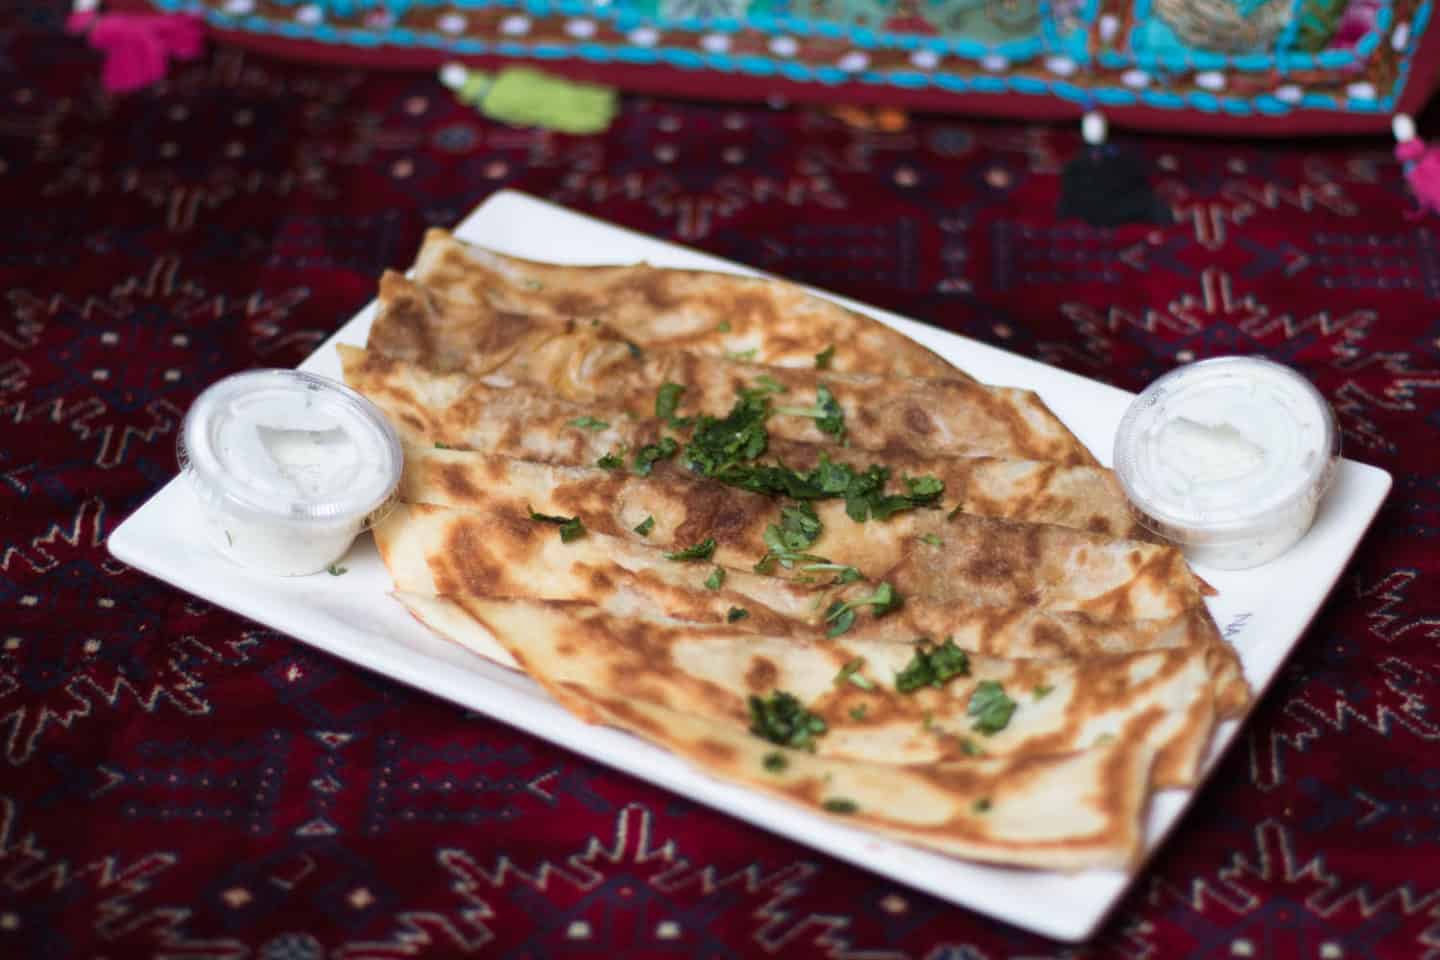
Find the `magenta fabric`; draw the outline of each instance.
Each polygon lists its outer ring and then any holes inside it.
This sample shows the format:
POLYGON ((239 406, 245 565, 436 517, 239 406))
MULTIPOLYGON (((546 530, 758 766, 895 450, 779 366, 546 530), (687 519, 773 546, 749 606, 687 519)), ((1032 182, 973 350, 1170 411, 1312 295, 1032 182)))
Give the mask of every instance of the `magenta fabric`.
POLYGON ((1078 146, 1077 131, 925 116, 900 133, 859 132, 820 112, 629 98, 608 134, 576 139, 494 125, 454 102, 431 76, 295 65, 223 48, 173 68, 165 84, 122 99, 101 94, 98 56, 63 31, 64 9, 10 1, 0 12, 0 682, 0 957, 69 958, 753 957, 1171 957, 1419 958, 1440 950, 1440 588, 1440 252, 1435 218, 1415 220, 1401 170, 1385 141, 1296 145, 1118 137, 1141 156, 1175 222, 1105 229, 1056 220, 1061 171, 1078 146), (174 473, 176 423, 200 389, 233 370, 295 364, 372 296, 381 269, 407 265, 427 225, 451 225, 498 187, 516 187, 605 219, 856 297, 1132 390, 1191 357, 1258 352, 1305 370, 1336 407, 1348 456, 1392 470, 1396 488, 1342 580, 1184 822, 1093 942, 1077 950, 1010 928, 771 835, 508 727, 353 667, 127 569, 106 554, 103 538, 174 473))

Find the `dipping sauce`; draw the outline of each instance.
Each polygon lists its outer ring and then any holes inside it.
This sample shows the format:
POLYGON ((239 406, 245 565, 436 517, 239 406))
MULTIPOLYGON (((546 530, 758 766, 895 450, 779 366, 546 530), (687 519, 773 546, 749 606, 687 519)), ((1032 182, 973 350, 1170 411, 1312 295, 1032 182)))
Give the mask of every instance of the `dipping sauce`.
POLYGON ((374 513, 389 502, 399 482, 404 457, 398 437, 379 409, 353 390, 328 378, 293 370, 258 370, 227 377, 205 390, 187 412, 177 444, 182 473, 200 505, 206 538, 218 551, 238 563, 288 577, 325 570, 344 554, 360 531, 368 526, 374 513))
POLYGON ((1115 471, 1141 524, 1182 547, 1193 562, 1224 569, 1241 569, 1261 565, 1285 552, 1306 534, 1331 480, 1339 452, 1339 435, 1330 405, 1309 381, 1288 367, 1256 357, 1226 357, 1198 362, 1172 371, 1148 387, 1129 407, 1117 432, 1114 455, 1115 471))

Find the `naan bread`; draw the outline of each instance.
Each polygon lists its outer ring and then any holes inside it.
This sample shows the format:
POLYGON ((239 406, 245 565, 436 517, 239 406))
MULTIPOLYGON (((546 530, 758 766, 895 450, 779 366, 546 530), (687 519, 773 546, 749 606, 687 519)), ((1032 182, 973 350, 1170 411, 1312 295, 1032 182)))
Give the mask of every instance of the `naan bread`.
POLYGON ((966 376, 931 351, 881 323, 781 280, 700 271, 657 268, 646 264, 622 266, 567 266, 522 260, 463 243, 445 230, 432 229, 427 233, 413 270, 416 280, 442 299, 436 306, 454 312, 479 309, 600 322, 642 347, 663 347, 719 356, 753 352, 756 363, 784 366, 814 366, 815 355, 833 346, 832 368, 838 372, 874 373, 889 376, 958 377, 966 376))
POLYGON ((1084 749, 1120 735, 1138 715, 1158 717, 1142 736, 1157 749, 1156 786, 1191 785, 1215 721, 1214 683, 1203 650, 1172 649, 1077 660, 1008 660, 969 656, 967 673, 941 686, 900 693, 895 680, 916 657, 916 647, 842 637, 831 639, 768 634, 739 637, 722 628, 706 628, 672 619, 614 615, 596 607, 571 602, 480 599, 464 596, 451 598, 544 685, 577 684, 742 727, 750 724, 747 698, 785 691, 826 722, 828 731, 815 742, 819 755, 877 763, 909 765, 962 761, 975 755, 1046 755, 1084 749), (1017 705, 1007 724, 995 733, 980 733, 967 707, 981 683, 998 683, 1017 705), (849 664, 856 682, 839 679, 849 664))
MULTIPOLYGON (((658 418, 566 402, 522 383, 500 388, 463 375, 441 373, 373 351, 339 347, 346 382, 382 408, 408 444, 477 450, 518 458, 574 466, 588 466, 616 450, 635 450, 659 440, 666 424, 658 418)), ((982 457, 939 457, 892 446, 880 452, 772 439, 763 458, 801 470, 814 469, 823 453, 833 461, 863 469, 878 461, 891 468, 894 477, 932 475, 945 482, 947 509, 957 506, 964 512, 1025 522, 1057 524, 1128 539, 1155 539, 1135 519, 1113 474, 1104 468, 982 457)), ((664 462, 656 467, 658 472, 683 468, 664 462)))
POLYGON ((564 705, 587 719, 635 733, 674 752, 712 775, 748 784, 770 794, 843 819, 844 823, 951 855, 1003 864, 1065 870, 1129 867, 1139 856, 1143 834, 1141 824, 1155 753, 1143 734, 1156 717, 1142 716, 1111 743, 1066 755, 978 758, 962 763, 922 766, 900 766, 831 759, 775 746, 737 727, 576 684, 557 684, 549 689, 564 705), (784 756, 784 769, 770 770, 766 758, 784 756))
MULTIPOLYGON (((487 353, 478 348, 467 356, 463 372, 488 378, 495 386, 524 381, 549 390, 562 399, 641 412, 652 410, 659 387, 669 382, 685 385, 682 412, 725 416, 743 392, 766 379, 784 389, 775 407, 813 408, 819 386, 827 387, 844 412, 847 439, 853 447, 877 450, 895 446, 950 456, 994 456, 1096 466, 1093 456, 1033 392, 1014 388, 992 387, 961 379, 922 379, 760 365, 674 350, 643 349, 596 328, 567 325, 559 327, 530 326, 487 353)), ((371 330, 372 348, 395 344, 403 336, 394 330, 417 322, 415 309, 397 307, 382 291, 381 304, 371 330)), ((808 417, 777 413, 766 426, 774 437, 815 443, 834 442, 808 417)), ((432 366, 425 353, 398 352, 395 358, 432 366)), ((433 330, 412 331, 414 341, 423 345, 435 337, 433 330)), ((488 333, 475 339, 477 346, 492 342, 488 333)), ((407 283, 399 276, 391 278, 391 288, 407 283)))
MULTIPOLYGON (((666 560, 664 549, 594 532, 567 544, 551 528, 503 508, 459 510, 434 505, 400 503, 375 530, 375 540, 402 602, 420 619, 455 640, 454 631, 440 623, 453 617, 447 597, 496 597, 584 602, 614 614, 670 618, 700 624, 721 624, 732 609, 744 609, 747 616, 729 628, 736 633, 768 632, 813 637, 822 632, 824 611, 834 602, 868 591, 869 585, 846 587, 807 585, 727 568, 721 589, 704 586, 715 566, 666 560)), ((918 638, 945 639, 978 656, 1009 659, 1077 659, 1162 649, 1202 650, 1217 681, 1221 715, 1233 716, 1248 703, 1248 691, 1232 648, 1225 644, 1204 608, 1194 608, 1170 619, 1101 624, 1083 615, 1043 610, 1032 606, 1002 607, 909 596, 899 609, 880 617, 860 618, 846 637, 867 643, 913 645, 918 638)), ((513 667, 507 652, 491 643, 482 654, 513 667)))
MULTIPOLYGON (((806 551, 858 569, 870 579, 889 581, 902 595, 1001 606, 1026 606, 1084 613, 1100 621, 1170 618, 1202 604, 1199 587, 1177 548, 1119 540, 1055 526, 1015 523, 929 509, 912 510, 883 521, 857 523, 849 518, 842 501, 826 500, 814 503, 824 530, 806 551)), ((620 471, 547 465, 468 451, 410 449, 400 487, 401 500, 463 508, 506 509, 525 517, 530 509, 542 514, 580 517, 589 530, 634 539, 634 528, 652 516, 655 523, 645 542, 680 550, 713 537, 715 563, 747 570, 766 553, 765 528, 780 520, 780 507, 771 499, 709 481, 680 476, 640 477, 620 471)))

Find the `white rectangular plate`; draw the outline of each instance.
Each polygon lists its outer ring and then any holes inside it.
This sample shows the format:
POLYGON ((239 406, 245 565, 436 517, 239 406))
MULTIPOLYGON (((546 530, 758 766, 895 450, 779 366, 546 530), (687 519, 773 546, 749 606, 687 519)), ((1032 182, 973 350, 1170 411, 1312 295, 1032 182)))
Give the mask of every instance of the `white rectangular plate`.
MULTIPOLYGON (((780 800, 711 778, 668 753, 618 731, 588 727, 563 710, 531 681, 436 638, 387 595, 392 585, 369 537, 361 537, 344 562, 349 575, 276 578, 238 568, 212 551, 198 536, 190 500, 176 478, 118 527, 108 542, 113 555, 135 568, 344 659, 474 709, 754 824, 940 897, 1051 937, 1077 941, 1089 936, 1138 873, 1094 871, 1071 875, 983 866, 891 842, 780 800)), ((1235 573, 1201 568, 1197 571, 1220 591, 1209 604, 1219 625, 1238 648, 1249 680, 1258 696, 1277 672, 1336 581, 1392 484, 1388 472, 1346 460, 1311 532, 1294 550, 1260 569, 1235 573)), ((657 265, 749 273, 755 271, 611 226, 516 192, 502 192, 488 199, 455 230, 458 236, 520 257, 575 263, 648 261, 657 265)), ((897 328, 987 382, 1035 389, 1098 457, 1108 458, 1114 432, 1131 394, 880 310, 840 300, 897 328)), ((373 315, 373 302, 341 328, 300 368, 340 378, 335 343, 364 344, 373 315)), ((1147 823, 1147 853, 1156 849, 1196 792, 1171 790, 1156 794, 1147 823)), ((1207 774, 1238 728, 1234 721, 1221 729, 1208 759, 1207 774)))

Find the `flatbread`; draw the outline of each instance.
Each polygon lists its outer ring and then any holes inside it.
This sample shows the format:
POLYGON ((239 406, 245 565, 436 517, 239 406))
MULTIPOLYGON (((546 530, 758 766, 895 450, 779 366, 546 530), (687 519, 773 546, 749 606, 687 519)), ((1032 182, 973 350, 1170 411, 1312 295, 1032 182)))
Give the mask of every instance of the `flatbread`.
MULTIPOLYGON (((853 522, 839 500, 817 501, 814 507, 825 529, 806 551, 855 568, 872 580, 887 580, 904 595, 998 606, 1032 606, 1046 610, 1079 612, 1105 622, 1170 618, 1203 604, 1198 584, 1177 548, 1155 544, 1118 540, 1061 527, 1016 523, 930 509, 909 511, 883 521, 853 522)), ((530 509, 542 514, 580 517, 588 530, 635 539, 634 528, 652 517, 655 523, 644 541, 676 550, 714 539, 714 563, 748 570, 766 553, 765 528, 780 520, 780 507, 768 498, 708 481, 676 476, 656 478, 594 468, 559 467, 468 451, 408 450, 400 488, 401 500, 462 508, 505 509, 524 517, 530 509)))
MULTIPOLYGON (((923 379, 761 365, 675 350, 643 349, 597 328, 571 325, 552 327, 522 326, 513 338, 492 332, 474 336, 475 348, 465 355, 463 372, 488 378, 495 386, 527 381, 568 400, 641 412, 652 410, 658 390, 666 383, 684 384, 683 411, 724 416, 744 391, 767 379, 784 390, 775 406, 802 409, 816 405, 818 387, 826 386, 845 413, 846 436, 853 447, 876 450, 894 446, 951 456, 994 456, 1096 466, 1093 456, 1031 390, 987 386, 963 379, 923 379)), ((425 311, 398 305, 394 293, 408 282, 394 275, 388 279, 371 332, 371 345, 380 353, 403 338, 395 329, 425 322, 425 311)), ((814 443, 830 443, 835 439, 821 431, 812 417, 780 414, 766 424, 772 436, 814 443)), ((398 359, 436 367, 430 351, 391 352, 398 359)), ((425 348, 439 337, 433 329, 410 330, 410 340, 425 348)))
POLYGON ((446 230, 428 230, 413 270, 416 281, 457 307, 601 322, 642 347, 664 347, 714 355, 751 353, 758 364, 813 367, 816 354, 834 347, 831 368, 839 372, 875 373, 889 376, 964 377, 954 366, 920 344, 873 319, 782 280, 700 271, 658 268, 645 264, 618 266, 571 266, 527 261, 461 242, 446 230))
POLYGON ((1154 778, 1157 787, 1192 785, 1215 721, 1213 681, 1203 650, 1170 649, 1077 660, 1010 660, 969 656, 967 672, 939 686, 900 693, 895 680, 915 659, 917 647, 843 637, 832 639, 763 634, 736 637, 732 631, 664 618, 616 615, 593 606, 572 602, 480 599, 462 595, 453 599, 543 685, 576 684, 743 727, 750 723, 747 698, 784 690, 825 721, 828 731, 814 743, 819 755, 877 763, 909 765, 954 762, 978 755, 1046 755, 1084 749, 1118 736, 1139 715, 1159 715, 1143 735, 1159 751, 1154 778), (997 684, 1017 704, 1002 730, 982 732, 967 709, 980 684, 997 684))
POLYGON ((676 753, 711 775, 743 783, 854 826, 951 855, 1003 864, 1065 870, 1130 867, 1139 857, 1143 835, 1142 818, 1155 753, 1142 734, 1155 717, 1143 716, 1111 743, 1066 755, 979 758, 965 763, 924 766, 898 766, 831 759, 774 746, 737 727, 573 683, 549 688, 564 705, 587 719, 635 733, 676 753), (767 769, 767 757, 784 756, 783 770, 767 769))
MULTIPOLYGON (((612 451, 635 450, 658 441, 666 432, 662 419, 560 400, 522 383, 500 388, 463 375, 441 373, 373 351, 339 347, 346 382, 380 406, 410 445, 474 450, 562 465, 589 466, 612 451)), ((964 512, 1025 522, 1057 524, 1128 539, 1155 540, 1135 519, 1113 474, 1104 468, 985 457, 939 457, 891 445, 882 452, 772 438, 764 457, 802 471, 814 468, 822 456, 861 469, 882 461, 895 477, 933 475, 945 482, 947 508, 959 507, 964 512)), ((657 471, 684 469, 664 461, 657 471)))
MULTIPOLYGON (((732 610, 743 609, 746 616, 729 627, 733 633, 780 633, 814 638, 824 630, 824 613, 833 601, 869 590, 869 585, 843 586, 806 585, 752 573, 747 569, 726 569, 718 590, 704 585, 716 568, 710 564, 679 563, 665 558, 665 549, 591 531, 583 538, 564 544, 551 528, 503 508, 460 510, 435 505, 400 503, 378 525, 374 537, 401 600, 418 618, 455 640, 449 601, 435 596, 580 601, 617 615, 663 617, 700 624, 725 623, 732 610)), ((1203 608, 1194 608, 1172 618, 1104 624, 1083 615, 1042 610, 1032 606, 1000 607, 912 596, 886 616, 860 618, 846 637, 861 642, 912 646, 918 639, 949 639, 965 651, 996 659, 1075 659, 1162 649, 1202 650, 1217 681, 1220 714, 1233 716, 1248 703, 1248 692, 1236 658, 1203 608)), ((508 652, 492 643, 479 653, 512 667, 508 652)))

